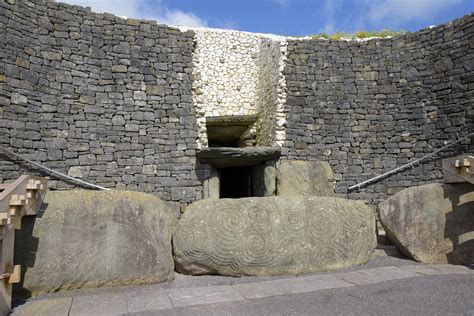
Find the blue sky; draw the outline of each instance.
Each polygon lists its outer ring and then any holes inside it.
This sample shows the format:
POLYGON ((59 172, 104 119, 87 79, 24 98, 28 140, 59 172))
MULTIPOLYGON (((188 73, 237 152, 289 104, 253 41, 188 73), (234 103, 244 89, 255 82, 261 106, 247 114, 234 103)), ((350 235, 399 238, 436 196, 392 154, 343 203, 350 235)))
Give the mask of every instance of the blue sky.
POLYGON ((385 29, 415 31, 433 25, 441 24, 470 13, 474 11, 474 0, 63 0, 63 2, 92 7, 92 11, 113 13, 119 16, 157 20, 166 24, 195 27, 200 26, 235 29, 244 31, 298 36, 325 32, 330 33, 341 31, 352 33, 361 30, 378 30, 385 29))

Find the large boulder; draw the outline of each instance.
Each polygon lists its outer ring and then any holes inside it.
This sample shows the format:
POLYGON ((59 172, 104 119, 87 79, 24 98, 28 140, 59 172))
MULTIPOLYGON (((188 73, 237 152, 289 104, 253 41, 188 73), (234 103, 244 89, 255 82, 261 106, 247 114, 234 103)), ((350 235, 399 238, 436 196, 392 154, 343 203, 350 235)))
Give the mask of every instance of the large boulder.
POLYGON ((285 160, 280 162, 278 167, 277 182, 277 195, 282 196, 300 195, 315 196, 335 196, 333 185, 334 177, 332 170, 328 162, 322 161, 300 161, 296 160, 292 161, 285 160))
POLYGON ((152 195, 138 192, 73 190, 48 192, 44 202, 44 212, 33 221, 32 234, 27 235, 28 227, 16 237, 16 259, 27 266, 23 287, 34 295, 65 289, 160 282, 172 280, 174 276, 174 264, 172 254, 171 237, 177 221, 176 217, 163 201, 152 195))
POLYGON ((234 276, 251 275, 267 275, 300 274, 327 270, 362 264, 368 261, 376 245, 375 222, 372 210, 361 202, 329 197, 290 196, 288 197, 272 197, 208 200, 202 200, 190 205, 180 220, 173 238, 173 244, 177 271, 190 274, 217 274, 234 276))
POLYGON ((387 199, 379 205, 379 212, 380 220, 389 238, 399 249, 404 254, 418 261, 428 263, 474 263, 474 184, 429 184, 405 189, 387 199))

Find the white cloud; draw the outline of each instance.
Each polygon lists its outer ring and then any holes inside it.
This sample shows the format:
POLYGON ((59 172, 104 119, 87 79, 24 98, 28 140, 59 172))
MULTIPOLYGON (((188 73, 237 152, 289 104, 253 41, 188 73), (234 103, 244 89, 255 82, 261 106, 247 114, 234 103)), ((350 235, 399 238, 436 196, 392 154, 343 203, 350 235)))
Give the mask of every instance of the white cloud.
POLYGON ((400 24, 404 22, 415 20, 428 20, 432 18, 437 14, 455 4, 462 2, 462 0, 380 0, 378 1, 365 1, 368 4, 367 19, 372 22, 376 22, 389 21, 396 24, 400 24))
POLYGON ((322 28, 322 32, 329 33, 333 33, 339 30, 336 27, 338 20, 338 12, 342 9, 343 1, 341 0, 325 0, 321 8, 320 15, 325 21, 322 28))
POLYGON ((143 0, 59 0, 62 2, 83 6, 91 7, 92 11, 101 13, 104 12, 111 13, 118 16, 142 19, 149 19, 156 20, 160 23, 177 26, 194 27, 202 27, 207 26, 207 22, 191 12, 185 12, 180 10, 170 9, 163 7, 161 0, 155 1, 152 6, 149 1, 143 0))
POLYGON ((157 19, 159 21, 165 24, 189 27, 202 27, 207 25, 206 21, 198 17, 192 12, 185 12, 178 10, 166 10, 165 14, 162 17, 157 19))

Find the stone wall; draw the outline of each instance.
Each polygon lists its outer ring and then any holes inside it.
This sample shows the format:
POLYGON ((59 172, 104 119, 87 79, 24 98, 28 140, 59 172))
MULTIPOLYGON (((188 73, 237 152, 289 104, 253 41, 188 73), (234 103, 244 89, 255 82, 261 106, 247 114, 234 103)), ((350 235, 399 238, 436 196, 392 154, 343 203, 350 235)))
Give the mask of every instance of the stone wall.
MULTIPOLYGON (((150 21, 127 20, 107 14, 97 14, 81 7, 43 1, 0 1, 0 144, 20 154, 55 170, 104 186, 155 193, 165 200, 180 201, 193 201, 201 197, 202 186, 196 175, 195 158, 197 132, 196 115, 192 102, 192 66, 193 32, 185 32, 150 21)), ((1 156, 0 162, 0 182, 15 178, 24 173, 32 173, 32 169, 20 164, 15 164, 1 156)), ((69 184, 50 180, 52 188, 67 188, 69 184)))
POLYGON ((257 123, 257 145, 264 146, 273 146, 277 145, 282 146, 285 139, 285 120, 284 105, 286 101, 286 79, 283 73, 286 60, 287 44, 285 39, 276 40, 273 38, 262 38, 260 45, 260 50, 258 64, 260 71, 258 82, 257 96, 259 117, 257 123))
MULTIPOLYGON (((434 151, 450 141, 474 131, 474 14, 447 24, 394 38, 362 41, 306 40, 289 40, 287 66, 285 70, 288 93, 286 108, 287 113, 286 138, 283 148, 283 159, 322 160, 330 161, 336 175, 336 192, 345 195, 348 187, 434 151)), ((376 203, 406 187, 437 181, 442 178, 440 161, 434 160, 356 192, 349 194, 349 198, 364 199, 376 203)), ((473 140, 467 139, 464 143, 445 152, 436 159, 462 152, 474 152, 473 140)))
POLYGON ((253 129, 256 129, 258 145, 264 145, 275 144, 277 137, 282 145, 284 138, 281 125, 275 129, 277 119, 284 120, 283 109, 284 98, 282 84, 284 85, 284 77, 281 71, 283 66, 285 50, 285 42, 282 37, 227 30, 209 29, 194 29, 195 34, 195 48, 193 56, 194 67, 193 72, 194 77, 193 86, 193 100, 196 107, 199 133, 198 147, 206 147, 208 143, 206 131, 206 117, 215 116, 248 115, 259 114, 259 121, 253 129))
POLYGON ((256 101, 256 94, 259 70, 257 63, 259 51, 259 37, 254 34, 235 31, 200 29, 196 29, 195 48, 193 59, 194 64, 193 73, 194 77, 193 88, 193 99, 198 115, 199 135, 198 146, 207 147, 206 123, 205 116, 253 115, 257 113, 256 101))
MULTIPOLYGON (((205 117, 260 113, 257 123, 257 145, 282 145, 282 160, 326 160, 334 168, 337 194, 376 203, 405 187, 438 181, 441 177, 440 161, 434 160, 356 192, 346 195, 348 187, 431 152, 452 140, 474 130, 474 16, 470 15, 447 24, 394 38, 359 41, 302 39, 217 30, 184 31, 147 21, 119 18, 109 14, 96 14, 85 8, 46 1, 9 0, 0 2, 0 144, 55 170, 107 187, 152 192, 169 201, 190 202, 202 198, 202 181, 211 176, 210 165, 196 163, 196 149, 207 146, 205 117)), ((0 182, 11 180, 24 173, 32 173, 32 168, 0 156, 0 182)), ((442 154, 474 151, 472 139, 442 154)), ((54 180, 49 182, 52 188, 70 188, 71 184, 54 180)))

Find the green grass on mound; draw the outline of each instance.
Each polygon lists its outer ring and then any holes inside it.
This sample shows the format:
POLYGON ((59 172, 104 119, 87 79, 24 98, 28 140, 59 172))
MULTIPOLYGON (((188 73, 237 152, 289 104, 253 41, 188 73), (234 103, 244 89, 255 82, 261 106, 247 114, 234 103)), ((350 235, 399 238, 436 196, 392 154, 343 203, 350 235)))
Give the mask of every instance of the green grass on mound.
POLYGON ((344 38, 349 38, 353 39, 357 38, 364 39, 364 38, 379 37, 383 38, 388 37, 400 35, 407 32, 403 30, 398 31, 394 31, 386 29, 379 31, 358 31, 352 34, 344 32, 337 32, 329 34, 322 32, 323 33, 308 35, 311 37, 316 39, 319 38, 323 38, 327 39, 338 40, 344 38))

